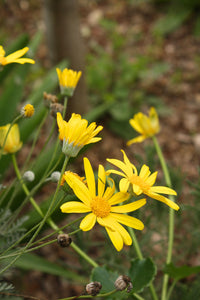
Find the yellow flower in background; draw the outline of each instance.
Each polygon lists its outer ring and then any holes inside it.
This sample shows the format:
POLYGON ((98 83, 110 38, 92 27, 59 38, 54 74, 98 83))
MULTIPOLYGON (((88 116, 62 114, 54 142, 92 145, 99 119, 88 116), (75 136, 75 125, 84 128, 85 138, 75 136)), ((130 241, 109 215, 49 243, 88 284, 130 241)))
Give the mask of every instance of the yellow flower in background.
POLYGON ((21 114, 23 117, 28 118, 32 117, 35 111, 34 106, 30 104, 28 104, 24 106, 21 110, 21 114))
POLYGON ((84 119, 83 120, 79 114, 77 114, 73 113, 69 121, 67 122, 63 119, 61 114, 57 112, 57 122, 59 130, 59 138, 62 142, 63 140, 63 145, 62 150, 64 154, 69 156, 72 157, 76 157, 79 151, 86 145, 91 143, 95 143, 101 140, 101 138, 99 137, 94 137, 104 128, 101 126, 97 126, 95 122, 92 122, 88 127, 88 121, 84 119))
POLYGON ((12 63, 17 63, 21 64, 28 63, 33 64, 36 62, 32 59, 28 58, 20 58, 25 54, 26 54, 29 49, 30 48, 26 47, 20 50, 16 51, 13 53, 7 56, 4 55, 6 54, 4 49, 3 46, 0 45, 0 65, 4 65, 2 66, 12 63))
POLYGON ((6 136, 8 131, 10 127, 10 124, 6 124, 8 125, 2 126, 0 128, 0 147, 3 148, 3 154, 14 153, 18 151, 22 146, 22 142, 20 140, 20 136, 18 124, 14 124, 11 128, 8 134, 7 139, 6 136), (5 143, 5 138, 6 138, 6 142, 5 143))
POLYGON ((71 70, 66 68, 62 71, 58 68, 56 68, 57 73, 59 81, 59 84, 61 89, 61 93, 71 96, 73 95, 74 89, 75 89, 82 74, 82 73, 80 70, 79 72, 71 70))
POLYGON ((160 130, 159 121, 157 113, 155 109, 155 108, 152 107, 149 112, 149 117, 144 114, 140 112, 136 114, 135 114, 133 118, 129 120, 130 125, 138 132, 141 134, 141 135, 128 141, 126 145, 130 145, 134 143, 138 143, 143 141, 147 138, 151 137, 157 134, 160 130))
POLYGON ((147 200, 143 199, 124 205, 115 205, 123 202, 129 198, 129 193, 119 192, 115 193, 115 185, 112 180, 113 186, 106 187, 106 173, 103 166, 99 164, 98 175, 98 182, 96 188, 96 184, 93 169, 88 159, 84 157, 84 166, 87 185, 75 175, 69 171, 65 173, 64 177, 69 186, 73 189, 74 193, 81 201, 71 201, 64 203, 61 207, 61 211, 64 213, 88 213, 80 223, 80 228, 84 231, 88 231, 92 229, 97 222, 105 228, 113 244, 118 252, 122 249, 124 244, 127 245, 132 245, 132 240, 129 234, 121 224, 131 227, 135 229, 142 230, 144 227, 143 223, 139 220, 131 216, 123 214, 134 211, 145 205, 146 201, 147 200))
POLYGON ((121 191, 127 192, 130 188, 134 194, 139 195, 144 194, 152 198, 162 202, 166 204, 173 209, 178 210, 179 206, 171 200, 160 194, 177 195, 177 193, 172 189, 167 187, 161 186, 154 186, 155 180, 156 182, 157 172, 151 173, 148 166, 144 165, 142 167, 139 174, 135 166, 131 163, 123 150, 121 150, 123 154, 124 158, 124 162, 116 159, 107 159, 108 162, 118 167, 122 171, 112 170, 107 171, 108 174, 113 173, 125 177, 120 180, 120 184, 119 186, 121 191))

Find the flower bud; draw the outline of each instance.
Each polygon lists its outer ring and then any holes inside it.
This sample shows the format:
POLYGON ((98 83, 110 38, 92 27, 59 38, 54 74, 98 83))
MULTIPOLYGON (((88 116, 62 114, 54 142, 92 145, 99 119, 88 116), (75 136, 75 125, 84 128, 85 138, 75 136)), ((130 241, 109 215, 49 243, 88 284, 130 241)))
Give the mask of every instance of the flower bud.
POLYGON ((126 289, 127 287, 127 292, 129 293, 133 287, 132 282, 131 284, 131 280, 128 276, 124 275, 120 275, 116 280, 115 283, 115 287, 118 291, 122 291, 126 289))
POLYGON ((35 174, 31 171, 26 171, 23 175, 23 177, 22 178, 26 181, 30 182, 34 181, 35 177, 35 174))
POLYGON ((59 234, 57 238, 57 240, 58 244, 62 247, 68 247, 71 243, 72 241, 71 236, 70 238, 68 234, 59 234))
POLYGON ((29 118, 33 116, 35 110, 33 105, 29 104, 25 105, 21 110, 21 115, 26 118, 29 118))
POLYGON ((50 177, 52 182, 58 182, 60 178, 61 173, 58 171, 54 171, 51 175, 50 177))
POLYGON ((55 95, 46 93, 46 92, 43 93, 44 105, 48 108, 50 108, 51 103, 57 103, 58 101, 58 99, 55 95))
POLYGON ((57 117, 57 113, 60 112, 62 115, 64 108, 64 106, 62 104, 58 103, 51 103, 50 106, 50 111, 51 115, 55 118, 57 117))
POLYGON ((86 285, 86 290, 87 294, 94 296, 96 296, 100 291, 102 287, 101 283, 96 281, 94 282, 90 282, 90 283, 86 285))

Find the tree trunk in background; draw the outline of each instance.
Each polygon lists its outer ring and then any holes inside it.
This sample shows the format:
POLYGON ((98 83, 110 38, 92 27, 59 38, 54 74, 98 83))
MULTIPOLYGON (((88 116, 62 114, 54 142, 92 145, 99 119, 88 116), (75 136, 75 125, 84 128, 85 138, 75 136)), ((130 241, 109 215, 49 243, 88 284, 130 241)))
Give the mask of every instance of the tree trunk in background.
POLYGON ((69 117, 72 112, 83 114, 87 112, 89 107, 88 103, 85 80, 85 50, 80 31, 79 10, 78 0, 44 0, 44 10, 46 26, 47 42, 48 45, 50 58, 53 64, 57 63, 64 59, 68 59, 69 63, 68 67, 76 71, 82 70, 82 75, 80 80, 75 91, 73 98, 69 99, 68 103, 67 116, 69 117))

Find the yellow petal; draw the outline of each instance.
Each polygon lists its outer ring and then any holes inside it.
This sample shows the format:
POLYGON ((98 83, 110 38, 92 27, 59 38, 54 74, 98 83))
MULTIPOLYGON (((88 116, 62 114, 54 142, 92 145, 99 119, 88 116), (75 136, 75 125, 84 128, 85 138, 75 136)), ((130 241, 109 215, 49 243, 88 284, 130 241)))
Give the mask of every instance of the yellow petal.
POLYGON ((123 247, 123 241, 122 237, 119 232, 110 230, 110 229, 111 228, 105 227, 110 239, 117 251, 121 251, 123 247))
POLYGON ((120 191, 123 192, 127 192, 128 189, 130 184, 129 180, 127 178, 123 178, 120 180, 119 187, 120 191))
POLYGON ((166 194, 173 195, 177 195, 176 191, 175 191, 172 189, 167 187, 161 186, 154 186, 152 187, 151 188, 151 192, 166 194))
POLYGON ((117 159, 107 159, 108 162, 114 165, 123 171, 127 176, 131 176, 132 174, 132 170, 130 174, 130 170, 129 166, 128 168, 126 164, 121 161, 117 159))
POLYGON ((23 49, 16 51, 13 53, 7 56, 6 57, 7 61, 9 61, 9 62, 17 59, 21 57, 26 53, 27 53, 29 49, 28 47, 24 47, 23 49))
POLYGON ((143 128, 141 128, 140 123, 141 116, 144 114, 141 113, 139 113, 135 115, 134 118, 130 119, 129 122, 132 127, 138 132, 142 134, 143 132, 143 128))
POLYGON ((138 209, 146 204, 146 199, 141 199, 137 201, 134 201, 134 202, 124 205, 123 205, 111 207, 111 212, 120 213, 126 213, 134 211, 138 209))
POLYGON ((96 216, 92 213, 88 214, 81 222, 80 225, 80 229, 84 230, 82 231, 87 231, 91 230, 94 226, 96 222, 96 216))
POLYGON ((63 204, 62 204, 60 208, 63 213, 82 213, 89 212, 91 211, 90 207, 89 207, 84 204, 77 201, 69 201, 71 202, 67 202, 63 204))
POLYGON ((109 170, 107 170, 106 173, 108 176, 112 173, 113 174, 119 175, 123 177, 127 176, 123 173, 119 171, 112 169, 109 170))
POLYGON ((98 174, 98 196, 101 197, 103 196, 105 188, 106 178, 105 170, 103 166, 101 165, 99 165, 98 174))
POLYGON ((65 172, 64 177, 69 186, 72 188, 75 194, 85 205, 89 207, 92 198, 90 193, 88 189, 85 184, 72 173, 65 172))
POLYGON ((147 137, 145 135, 141 135, 128 141, 127 144, 129 146, 134 143, 140 143, 144 141, 147 137))
POLYGON ((95 197, 96 195, 96 187, 94 173, 91 165, 89 161, 85 156, 84 159, 84 166, 86 178, 87 183, 89 191, 92 197, 95 197))
POLYGON ((146 180, 149 176, 151 173, 148 166, 144 165, 143 165, 140 171, 139 176, 144 180, 146 180))
POLYGON ((157 171, 153 173, 146 179, 146 183, 150 186, 151 186, 155 183, 157 176, 158 171, 157 173, 157 171))
MULTIPOLYGON (((113 224, 115 229, 115 231, 119 232, 123 240, 123 241, 126 245, 130 245, 132 244, 132 240, 131 237, 125 228, 116 221, 114 220, 116 219, 112 219, 113 224)), ((112 214, 109 216, 112 217, 112 214)))
POLYGON ((0 45, 0 57, 4 57, 5 55, 5 51, 2 45, 0 45))
POLYGON ((125 215, 114 213, 112 213, 112 217, 118 221, 118 222, 130 227, 131 227, 138 230, 143 230, 144 226, 144 224, 138 219, 131 216, 125 215))
POLYGON ((107 187, 103 197, 105 200, 109 200, 111 198, 115 191, 115 184, 113 179, 111 178, 107 178, 109 179, 107 180, 112 182, 112 187, 108 186, 110 187, 107 187))
POLYGON ((170 200, 167 198, 161 195, 159 195, 155 193, 148 193, 147 195, 152 198, 156 200, 160 201, 164 203, 170 207, 175 210, 179 210, 179 206, 171 200, 170 200))
POLYGON ((121 192, 117 192, 119 193, 114 194, 108 201, 110 205, 112 205, 120 203, 126 201, 129 197, 130 196, 129 193, 121 192))
MULTIPOLYGON (((35 61, 33 59, 27 58, 19 58, 15 60, 13 60, 9 63, 14 63, 25 64, 26 63, 35 64, 35 61)), ((7 63, 8 65, 8 62, 7 63)))

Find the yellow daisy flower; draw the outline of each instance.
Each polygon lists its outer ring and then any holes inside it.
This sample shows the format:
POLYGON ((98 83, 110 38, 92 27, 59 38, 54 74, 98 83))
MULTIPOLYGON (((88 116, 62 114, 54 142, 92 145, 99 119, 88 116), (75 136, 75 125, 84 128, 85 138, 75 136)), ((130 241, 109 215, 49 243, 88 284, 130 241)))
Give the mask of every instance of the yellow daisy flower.
POLYGON ((69 121, 67 122, 63 119, 61 114, 57 112, 57 122, 59 130, 59 138, 62 142, 63 140, 63 145, 62 150, 64 154, 69 156, 72 157, 76 157, 79 151, 86 145, 91 143, 95 143, 101 140, 101 138, 99 137, 94 137, 104 128, 101 126, 97 126, 95 122, 91 123, 88 127, 88 121, 84 119, 81 119, 81 117, 79 114, 75 114, 73 113, 69 121))
POLYGON ((20 136, 18 124, 14 124, 11 128, 8 134, 7 139, 6 136, 8 131, 10 127, 10 124, 6 124, 8 125, 2 126, 0 128, 0 145, 1 149, 3 146, 3 154, 14 153, 18 151, 22 146, 22 142, 20 140, 20 136), (5 138, 6 138, 6 142, 5 143, 5 138))
POLYGON ((134 116, 133 118, 129 120, 130 125, 138 132, 141 134, 141 135, 128 141, 126 145, 130 145, 134 143, 138 143, 143 141, 147 138, 151 137, 157 134, 160 130, 159 121, 157 113, 155 109, 155 108, 152 107, 149 112, 149 117, 140 112, 135 115, 134 116))
POLYGON ((176 195, 178 194, 172 189, 167 187, 161 186, 153 186, 156 180, 157 172, 151 173, 148 166, 144 165, 142 167, 139 174, 135 166, 131 163, 123 150, 121 150, 123 154, 124 158, 124 162, 116 159, 108 159, 106 160, 123 171, 109 170, 107 172, 108 174, 113 173, 125 177, 120 180, 120 191, 126 192, 130 187, 133 193, 137 195, 141 195, 142 193, 152 198, 162 202, 166 204, 173 209, 178 210, 179 206, 175 203, 164 196, 159 194, 176 195))
POLYGON ((82 74, 82 73, 80 70, 79 72, 71 70, 66 68, 62 71, 58 68, 56 68, 57 73, 59 81, 60 89, 61 89, 61 93, 65 94, 65 93, 70 96, 72 96, 75 89, 82 74))
POLYGON ((129 194, 122 192, 115 193, 115 188, 114 181, 112 187, 105 188, 106 182, 106 173, 103 166, 99 164, 98 175, 98 193, 96 190, 96 186, 94 174, 92 167, 88 159, 84 157, 84 166, 87 186, 75 175, 69 172, 65 173, 64 177, 69 186, 73 189, 74 193, 82 202, 76 201, 65 202, 61 207, 61 211, 64 213, 88 213, 80 223, 80 228, 84 231, 88 231, 92 229, 97 222, 105 228, 113 244, 118 252, 122 249, 124 244, 127 245, 132 245, 132 240, 129 234, 121 224, 140 230, 144 228, 143 222, 131 216, 124 214, 138 209, 147 203, 145 198, 125 205, 115 205, 121 203, 129 198, 129 194))
POLYGON ((36 62, 32 59, 28 58, 20 58, 25 54, 26 54, 29 49, 30 48, 26 47, 20 50, 16 51, 13 53, 7 56, 4 55, 6 54, 4 49, 3 46, 0 45, 0 65, 4 65, 2 66, 12 63, 17 63, 21 64, 28 63, 33 64, 36 62))

